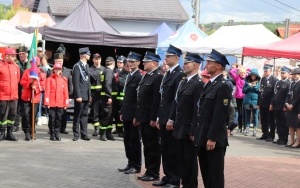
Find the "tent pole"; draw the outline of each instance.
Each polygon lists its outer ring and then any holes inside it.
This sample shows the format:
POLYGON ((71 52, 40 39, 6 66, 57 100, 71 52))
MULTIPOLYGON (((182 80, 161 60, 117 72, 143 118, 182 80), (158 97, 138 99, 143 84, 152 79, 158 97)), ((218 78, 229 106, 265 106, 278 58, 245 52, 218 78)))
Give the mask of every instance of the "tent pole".
POLYGON ((276 70, 275 63, 275 57, 273 60, 273 68, 274 66, 273 71, 273 75, 275 75, 275 68, 276 70))
POLYGON ((244 55, 242 55, 241 65, 243 65, 244 57, 244 55))

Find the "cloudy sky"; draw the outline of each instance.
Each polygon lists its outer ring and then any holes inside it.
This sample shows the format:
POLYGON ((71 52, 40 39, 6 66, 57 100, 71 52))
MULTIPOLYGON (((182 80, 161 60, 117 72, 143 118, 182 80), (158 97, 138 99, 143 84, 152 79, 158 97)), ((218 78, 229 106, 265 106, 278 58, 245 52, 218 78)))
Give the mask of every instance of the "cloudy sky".
MULTIPOLYGON (((300 0, 200 0, 200 23, 223 22, 227 22, 228 20, 243 21, 259 22, 266 21, 272 21, 276 22, 283 21, 287 18, 290 18, 292 22, 300 22, 300 0)), ((194 14, 191 5, 191 0, 180 0, 183 6, 190 15, 194 14)))
MULTIPOLYGON (((300 0, 200 0, 200 23, 222 22, 226 22, 231 19, 235 21, 248 21, 255 22, 272 21, 276 22, 283 21, 287 18, 290 18, 292 22, 300 22, 300 0)), ((191 6, 191 0, 179 0, 190 16, 193 14, 193 10, 191 6)), ((12 3, 12 0, 0 0, 0 3, 6 3, 4 4, 12 3)))

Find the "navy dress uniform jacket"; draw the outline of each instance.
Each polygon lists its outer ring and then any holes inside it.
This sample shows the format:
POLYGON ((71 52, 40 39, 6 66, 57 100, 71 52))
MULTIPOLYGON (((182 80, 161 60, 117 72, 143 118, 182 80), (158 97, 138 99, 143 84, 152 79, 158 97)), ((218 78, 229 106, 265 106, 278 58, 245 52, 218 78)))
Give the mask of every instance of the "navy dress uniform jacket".
POLYGON ((157 118, 157 114, 160 101, 160 95, 159 90, 161 82, 163 76, 158 72, 158 68, 150 73, 145 74, 138 86, 137 103, 137 108, 135 117, 136 117, 137 122, 151 123, 150 122, 151 120, 155 122, 157 118))
POLYGON ((204 84, 200 79, 198 75, 194 75, 186 84, 184 79, 179 86, 177 93, 177 98, 174 102, 171 112, 170 119, 175 120, 173 135, 176 139, 185 139, 190 133, 192 125, 196 123, 197 115, 197 103, 198 101, 203 88, 204 84))
POLYGON ((258 101, 259 107, 265 107, 269 108, 270 103, 271 105, 271 100, 273 96, 274 92, 275 85, 278 80, 278 79, 273 76, 270 76, 269 79, 267 77, 263 77, 261 80, 260 85, 259 102, 258 101))
POLYGON ((207 140, 211 140, 216 142, 216 147, 227 147, 228 145, 227 130, 226 125, 228 124, 229 116, 229 109, 232 96, 230 88, 224 79, 221 73, 211 84, 210 82, 204 87, 203 92, 200 97, 199 106, 199 112, 196 126, 192 128, 191 135, 194 135, 194 139, 195 145, 200 146, 206 146, 207 140))
POLYGON ((165 75, 162 81, 160 90, 161 94, 161 98, 160 105, 158 113, 159 120, 159 124, 166 124, 168 120, 170 114, 171 108, 173 104, 175 96, 178 86, 184 75, 183 71, 182 70, 179 65, 172 71, 172 73, 165 75))
POLYGON ((129 74, 124 87, 125 87, 125 92, 124 99, 122 104, 121 111, 123 121, 132 121, 134 118, 135 113, 137 104, 137 88, 141 80, 142 76, 141 72, 138 70, 135 72, 134 72, 132 76, 129 74))
POLYGON ((89 66, 87 63, 85 67, 81 61, 78 62, 78 63, 74 65, 73 70, 73 79, 72 77, 73 85, 73 94, 75 99, 78 98, 82 98, 82 101, 86 101, 90 100, 91 96, 90 83, 89 66), (86 77, 86 81, 82 76, 80 70, 81 67, 82 72, 84 77, 86 77), (80 65, 80 68, 79 67, 80 65))
POLYGON ((285 101, 290 88, 290 84, 291 84, 289 80, 287 78, 286 80, 282 80, 278 81, 275 85, 274 94, 271 101, 271 105, 273 105, 273 109, 276 111, 283 111, 283 109, 285 106, 285 101))

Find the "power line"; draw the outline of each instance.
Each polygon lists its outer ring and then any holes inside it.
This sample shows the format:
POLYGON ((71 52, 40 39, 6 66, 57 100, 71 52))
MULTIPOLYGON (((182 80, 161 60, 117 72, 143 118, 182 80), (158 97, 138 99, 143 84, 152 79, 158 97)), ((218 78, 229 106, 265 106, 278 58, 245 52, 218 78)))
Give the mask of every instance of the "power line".
POLYGON ((261 1, 272 6, 282 10, 288 12, 297 16, 298 16, 300 15, 293 13, 295 12, 291 12, 282 8, 277 6, 265 1, 266 0, 259 0, 261 1))
POLYGON ((300 12, 300 10, 293 7, 284 3, 279 1, 280 0, 273 0, 275 1, 290 8, 300 12))

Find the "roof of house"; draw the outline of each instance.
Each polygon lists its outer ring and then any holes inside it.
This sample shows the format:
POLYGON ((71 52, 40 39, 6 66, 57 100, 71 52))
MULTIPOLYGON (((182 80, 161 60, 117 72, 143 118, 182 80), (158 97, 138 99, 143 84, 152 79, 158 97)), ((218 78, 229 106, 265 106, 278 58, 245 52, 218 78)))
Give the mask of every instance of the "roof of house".
MULTIPOLYGON (((178 0, 90 0, 93 5, 101 16, 105 19, 115 19, 138 20, 150 20, 167 21, 184 22, 188 20, 188 16, 181 4, 178 0)), ((54 16, 67 16, 74 11, 77 6, 83 1, 81 0, 48 0, 50 8, 51 14, 54 16)))
MULTIPOLYGON (((291 24, 289 28, 289 32, 288 36, 291 36, 300 32, 300 25, 292 24, 291 24)), ((276 31, 276 33, 279 37, 284 38, 285 36, 285 28, 283 27, 278 27, 276 31)))

